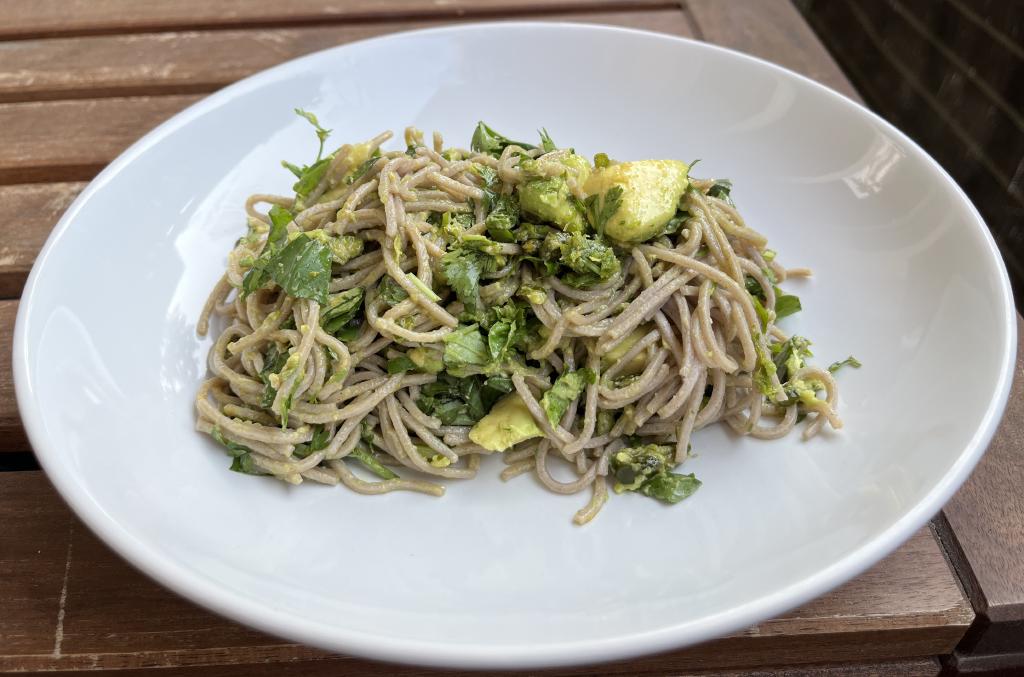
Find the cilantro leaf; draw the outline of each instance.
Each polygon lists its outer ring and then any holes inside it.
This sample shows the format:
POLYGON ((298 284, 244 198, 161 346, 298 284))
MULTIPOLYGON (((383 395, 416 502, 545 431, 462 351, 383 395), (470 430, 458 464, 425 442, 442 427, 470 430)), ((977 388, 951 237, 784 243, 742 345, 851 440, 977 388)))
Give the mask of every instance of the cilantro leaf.
MULTIPOLYGON (((480 310, 479 282, 482 274, 493 272, 498 269, 498 260, 495 255, 486 251, 487 247, 468 235, 441 257, 441 268, 449 285, 463 304, 470 315, 476 315, 480 310)), ((498 245, 485 238, 477 238, 492 245, 498 245)))
POLYGON ((488 234, 496 241, 510 243, 516 240, 513 230, 518 224, 520 216, 519 202, 509 195, 502 195, 496 199, 494 208, 486 218, 485 223, 488 234))
POLYGON ((701 486, 702 482, 696 478, 693 473, 686 475, 669 472, 664 472, 655 475, 647 482, 641 486, 639 490, 642 494, 671 504, 675 504, 690 496, 701 486))
POLYGON ((490 362, 490 354, 487 344, 476 323, 460 327, 446 335, 443 340, 445 345, 443 360, 449 371, 453 373, 475 367, 482 368, 490 362))
POLYGON ((336 335, 358 316, 362 307, 365 293, 362 288, 353 288, 329 296, 327 304, 321 310, 320 323, 326 333, 336 335))
POLYGON ((733 206, 735 205, 731 198, 732 182, 727 179, 716 180, 707 193, 708 196, 720 199, 733 206))
POLYGON ((267 265, 271 278, 291 297, 313 299, 322 305, 327 304, 331 271, 331 252, 328 246, 301 233, 279 252, 267 265))
POLYGON ((505 148, 510 145, 515 145, 527 150, 535 148, 533 145, 522 142, 514 141, 497 132, 480 120, 475 130, 471 140, 471 149, 476 152, 489 154, 495 157, 499 157, 505 148))
POLYGON ((612 247, 594 238, 578 233, 567 234, 559 233, 549 236, 543 247, 552 252, 557 245, 561 263, 570 268, 574 272, 561 275, 560 278, 568 284, 577 287, 589 286, 606 280, 620 271, 620 263, 612 247))
POLYGON ((313 427, 313 434, 310 441, 297 444, 293 451, 293 455, 298 458, 303 459, 316 452, 325 449, 328 445, 330 435, 321 423, 313 427))
POLYGON ((243 298, 263 286, 269 279, 267 268, 269 264, 285 244, 288 235, 287 224, 293 221, 294 215, 289 211, 277 205, 273 205, 268 214, 272 222, 265 245, 260 255, 243 278, 242 292, 243 298))
POLYGON ((268 408, 271 406, 276 396, 277 390, 271 385, 270 374, 276 374, 283 369, 288 357, 287 351, 280 351, 276 343, 271 345, 264 357, 264 366, 260 372, 259 376, 265 387, 261 402, 261 406, 268 408))
POLYGON ((844 366, 849 366, 855 368, 859 368, 863 365, 861 362, 851 355, 844 360, 838 361, 831 364, 828 368, 829 373, 834 373, 844 366))
POLYGON ((442 372, 436 382, 422 386, 421 395, 417 402, 417 406, 426 413, 437 418, 445 425, 457 425, 464 426, 473 425, 488 412, 496 401, 505 393, 511 390, 511 381, 505 377, 492 377, 485 379, 481 376, 473 376, 461 378, 442 372))
POLYGON ((677 503, 689 496, 700 487, 701 483, 693 474, 685 475, 670 472, 670 468, 674 467, 672 447, 650 444, 620 450, 614 454, 610 460, 611 475, 615 479, 614 492, 636 491, 644 495, 672 504, 677 503))
POLYGON ((796 295, 782 294, 776 286, 776 303, 775 307, 776 319, 781 319, 802 310, 800 299, 796 295))
POLYGON ((606 224, 619 209, 624 193, 622 186, 614 185, 602 194, 598 193, 585 198, 584 205, 588 220, 597 233, 603 235, 606 224))
POLYGON ((374 453, 370 451, 364 443, 359 443, 348 455, 346 458, 350 458, 362 464, 368 470, 382 479, 386 480, 398 478, 398 475, 381 463, 381 462, 374 453))
POLYGON ((387 366, 387 371, 389 375, 407 372, 416 368, 416 364, 408 357, 404 355, 401 355, 388 361, 387 366))
POLYGON ((211 431, 210 434, 213 439, 226 448, 228 454, 233 457, 238 457, 251 452, 251 449, 245 446, 226 439, 218 427, 214 426, 211 431))
POLYGON ((593 371, 588 368, 584 368, 562 374, 555 382, 549 390, 544 393, 540 403, 546 414, 549 421, 553 426, 558 424, 572 400, 578 397, 583 391, 587 385, 595 382, 596 376, 593 371))
POLYGON ((389 306, 393 306, 408 298, 408 294, 405 289, 389 276, 384 276, 381 280, 378 286, 378 292, 381 297, 389 306))
POLYGON ((316 116, 312 113, 299 108, 295 108, 295 113, 304 118, 314 126, 320 145, 317 156, 317 161, 320 161, 323 151, 323 147, 326 140, 330 135, 332 130, 324 129, 320 124, 316 116))
POLYGON ((557 149, 557 145, 553 142, 545 127, 538 131, 541 141, 541 147, 545 153, 551 152, 557 149))

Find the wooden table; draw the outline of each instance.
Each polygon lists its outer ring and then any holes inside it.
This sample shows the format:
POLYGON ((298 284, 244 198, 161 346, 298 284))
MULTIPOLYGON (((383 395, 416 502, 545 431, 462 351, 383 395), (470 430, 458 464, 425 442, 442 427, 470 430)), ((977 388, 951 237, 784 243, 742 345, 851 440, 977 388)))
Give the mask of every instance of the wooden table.
MULTIPOLYGON (((523 18, 614 24, 691 37, 753 53, 792 68, 855 98, 849 83, 788 0, 687 0, 682 4, 657 0, 288 0, 181 0, 174 2, 119 0, 2 0, 0 10, 0 300, 0 349, 9 365, 13 323, 24 280, 51 227, 88 180, 140 135, 205 94, 258 70, 314 50, 395 31, 465 20, 523 18)), ((931 525, 866 574, 804 607, 731 636, 680 652, 600 667, 599 672, 619 674, 690 673, 819 675, 935 674, 1024 664, 1024 461, 1024 393, 1018 377, 1004 425, 975 475, 931 525)), ((266 636, 211 614, 168 592, 123 563, 72 516, 34 463, 18 416, 9 369, 0 370, 0 469, 0 578, 0 671, 90 671, 123 675, 413 675, 430 671, 389 666, 331 654, 266 636)), ((598 670, 577 669, 556 674, 590 674, 598 670)))

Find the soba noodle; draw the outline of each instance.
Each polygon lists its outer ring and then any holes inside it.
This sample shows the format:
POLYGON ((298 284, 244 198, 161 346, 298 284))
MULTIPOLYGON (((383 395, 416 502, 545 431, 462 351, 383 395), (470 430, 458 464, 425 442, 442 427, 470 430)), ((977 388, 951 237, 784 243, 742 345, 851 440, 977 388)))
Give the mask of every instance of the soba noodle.
MULTIPOLYGON (((602 231, 623 193, 588 194, 586 178, 618 164, 596 155, 595 168, 570 150, 556 149, 545 131, 541 147, 510 141, 480 123, 471 150, 445 149, 438 133, 428 147, 417 129, 407 129, 405 151, 382 151, 390 132, 321 157, 309 167, 289 167, 298 175, 294 196, 255 194, 245 204, 249 233, 239 240, 198 321, 198 333, 205 334, 214 316, 225 323, 208 355, 211 377, 200 386, 196 401, 199 430, 214 436, 233 458, 232 469, 298 483, 342 484, 363 495, 405 490, 442 496, 445 480, 474 478, 483 455, 503 451, 503 480, 531 473, 552 493, 591 495, 574 517, 581 525, 594 517, 608 499, 607 483, 675 503, 700 486, 696 478, 671 471, 689 457, 693 432, 721 421, 737 434, 772 440, 786 435, 802 424, 805 439, 842 424, 836 411, 837 387, 830 371, 806 365, 808 341, 786 335, 775 321, 799 308, 799 301, 778 289, 788 273, 732 204, 729 182, 684 178, 674 218, 642 241, 618 242, 602 231), (529 204, 523 196, 540 185, 562 199, 559 216, 529 204)), ((301 113, 315 125, 322 144, 327 133, 310 114, 301 113)))

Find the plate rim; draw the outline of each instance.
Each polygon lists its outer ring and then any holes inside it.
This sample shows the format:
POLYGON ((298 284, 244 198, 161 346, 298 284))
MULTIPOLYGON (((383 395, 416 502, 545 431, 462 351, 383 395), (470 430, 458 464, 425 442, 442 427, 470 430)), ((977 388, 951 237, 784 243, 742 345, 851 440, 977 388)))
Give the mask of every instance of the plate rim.
POLYGON ((66 210, 48 236, 33 265, 20 298, 13 337, 13 372, 17 405, 29 442, 50 482, 75 513, 107 546, 162 586, 204 608, 267 633, 314 646, 386 662, 467 669, 507 669, 567 666, 626 659, 688 646, 737 631, 801 605, 854 578, 894 551, 941 509, 968 477, 993 438, 1007 403, 1015 367, 1017 336, 1016 310, 1006 265, 985 221, 963 189, 935 159, 907 135, 859 102, 806 76, 762 58, 700 40, 633 28, 567 21, 481 21, 403 31, 340 44, 292 59, 252 74, 206 96, 153 128, 123 151, 92 180, 66 210), (600 639, 550 643, 539 647, 527 645, 438 644, 329 627, 290 613, 269 613, 269 606, 223 588, 201 574, 167 560, 125 530, 58 460, 59 452, 50 447, 32 391, 28 339, 36 287, 50 253, 90 199, 116 175, 165 136, 239 94, 261 86, 264 81, 333 53, 369 43, 399 41, 423 35, 497 30, 609 32, 632 34, 651 40, 685 43, 694 48, 723 53, 797 80, 853 109, 920 155, 937 179, 948 183, 963 202, 995 263, 1003 309, 1001 370, 979 426, 948 472, 902 517, 833 564, 793 584, 703 619, 670 625, 653 630, 600 639))

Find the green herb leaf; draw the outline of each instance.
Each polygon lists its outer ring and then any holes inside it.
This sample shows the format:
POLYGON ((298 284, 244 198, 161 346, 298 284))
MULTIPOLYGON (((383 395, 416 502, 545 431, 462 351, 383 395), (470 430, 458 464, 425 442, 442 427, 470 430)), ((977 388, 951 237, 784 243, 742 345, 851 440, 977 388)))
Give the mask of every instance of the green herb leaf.
POLYGON ((369 450, 365 444, 360 443, 350 452, 346 458, 350 458, 361 463, 368 470, 382 479, 387 480, 398 478, 398 475, 381 463, 374 453, 369 450))
POLYGON ((773 361, 777 369, 777 376, 781 382, 786 382, 805 365, 806 358, 814 356, 810 349, 811 342, 806 338, 795 335, 783 342, 774 344, 770 347, 774 355, 773 361))
POLYGON ((796 295, 782 294, 778 287, 775 287, 776 295, 776 300, 775 311, 777 320, 784 318, 802 310, 800 299, 796 295))
POLYGON ((295 113, 306 119, 308 121, 313 125, 320 143, 320 147, 317 156, 317 162, 321 159, 324 143, 331 133, 331 130, 324 129, 319 123, 317 118, 314 114, 296 107, 295 113))
POLYGON ((426 285, 415 273, 407 272, 406 277, 419 291, 432 301, 436 302, 441 300, 441 297, 434 292, 432 288, 426 285))
POLYGON ((267 268, 271 262, 287 241, 287 224, 295 219, 291 212, 274 204, 270 209, 268 214, 272 222, 265 245, 260 255, 243 278, 242 292, 243 298, 263 286, 269 279, 267 268))
POLYGON ((600 169, 605 168, 611 165, 611 162, 607 154, 603 153, 598 153, 594 155, 593 162, 595 169, 600 169))
POLYGON ((544 393, 540 403, 546 414, 549 421, 553 426, 558 424, 571 402, 581 394, 587 385, 595 382, 596 376, 593 371, 588 368, 564 373, 559 377, 548 391, 544 393))
POLYGON ((441 267, 448 284, 465 307, 468 314, 475 316, 480 310, 479 282, 482 274, 496 271, 500 260, 492 253, 498 244, 479 236, 465 236, 461 242, 443 255, 441 259, 441 267))
POLYGON ((758 316, 760 322, 760 326, 763 332, 773 320, 773 316, 771 312, 766 309, 759 298, 753 295, 751 299, 755 310, 758 316))
POLYGON ((301 233, 281 250, 267 266, 271 278, 289 295, 295 298, 305 298, 315 300, 322 305, 327 304, 331 272, 331 253, 329 248, 322 243, 301 233))
POLYGON ((511 391, 511 381, 505 377, 492 377, 485 379, 481 376, 457 377, 443 372, 438 375, 437 381, 422 386, 421 395, 417 402, 417 406, 426 413, 439 419, 443 425, 469 426, 474 424, 488 412, 496 401, 505 393, 511 391))
POLYGON ((707 195, 724 201, 731 205, 735 205, 730 196, 732 188, 732 184, 730 180, 725 179, 721 179, 716 181, 708 191, 707 195))
POLYGON ((843 360, 832 363, 828 368, 829 373, 834 373, 844 366, 849 366, 855 368, 859 368, 862 366, 861 362, 851 355, 843 360))
POLYGON ((692 495, 702 484, 693 473, 686 475, 669 472, 663 472, 655 475, 648 481, 641 486, 639 490, 642 494, 671 504, 675 504, 692 495))
POLYGON ((394 306, 408 298, 408 293, 399 283, 389 276, 384 276, 381 280, 378 286, 378 292, 382 299, 390 306, 394 306))
POLYGON ((268 408, 271 406, 276 396, 277 390, 271 385, 270 378, 270 374, 276 374, 282 370, 287 360, 288 356, 287 351, 280 351, 276 343, 271 345, 264 357, 264 365, 259 375, 261 380, 265 386, 261 402, 261 406, 268 408))
POLYGON ((614 492, 619 493, 637 490, 646 482, 656 474, 665 472, 673 466, 672 458, 673 450, 670 446, 649 444, 648 445, 628 447, 620 450, 611 456, 610 461, 611 476, 615 479, 614 492))
POLYGON ((416 369, 416 365, 409 357, 402 355, 388 361, 387 366, 387 372, 391 375, 405 372, 416 369))
POLYGON ((557 149, 557 145, 553 142, 545 127, 538 131, 541 141, 541 147, 545 153, 551 152, 557 149))
POLYGON ((514 230, 518 224, 520 216, 519 202, 512 196, 508 195, 497 196, 494 208, 486 218, 485 223, 488 234, 495 240, 499 242, 510 243, 516 240, 514 230))
POLYGON ((214 426, 211 431, 211 437, 220 444, 226 448, 228 454, 233 457, 238 457, 251 452, 251 449, 245 446, 226 439, 218 427, 214 426))
POLYGON ((336 294, 329 295, 327 304, 321 310, 320 322, 325 332, 336 336, 354 320, 359 319, 357 326, 361 324, 360 312, 362 308, 365 291, 361 288, 353 288, 336 294))
POLYGON ((323 425, 319 424, 313 427, 313 434, 310 442, 296 444, 292 455, 302 460, 311 454, 326 448, 329 441, 329 432, 325 429, 323 425))
POLYGON ((230 466, 230 470, 244 474, 255 475, 263 475, 267 473, 258 467, 252 459, 252 453, 245 453, 241 455, 234 457, 230 466))
MULTIPOLYGON (((578 233, 567 236, 563 233, 555 237, 549 236, 549 240, 557 240, 561 263, 569 267, 575 274, 569 273, 559 276, 563 281, 575 287, 583 287, 607 280, 620 271, 620 263, 611 247, 594 238, 578 233)), ((545 241, 545 247, 552 250, 555 246, 545 241)))
POLYGON ((609 188, 604 194, 598 193, 587 197, 584 203, 586 214, 591 226, 596 230, 598 234, 603 235, 606 224, 619 209, 624 192, 621 186, 616 185, 609 188))
POLYGON ((525 299, 532 304, 540 305, 544 304, 547 298, 547 291, 541 286, 534 283, 522 283, 517 291, 517 295, 525 299))
POLYGON ((443 340, 445 345, 443 360, 449 371, 458 371, 470 367, 485 367, 490 361, 490 354, 486 343, 476 324, 462 326, 445 336, 443 340))
POLYGON ((499 157, 506 147, 510 145, 515 145, 527 150, 533 149, 536 146, 522 142, 514 141, 497 132, 480 120, 477 126, 472 137, 471 144, 471 149, 476 152, 489 154, 495 157, 499 157))
POLYGON ((770 399, 774 399, 779 394, 781 389, 774 385, 772 378, 777 372, 777 368, 768 350, 761 347, 761 333, 757 331, 753 331, 754 346, 757 356, 757 360, 752 377, 755 384, 761 393, 770 399))

